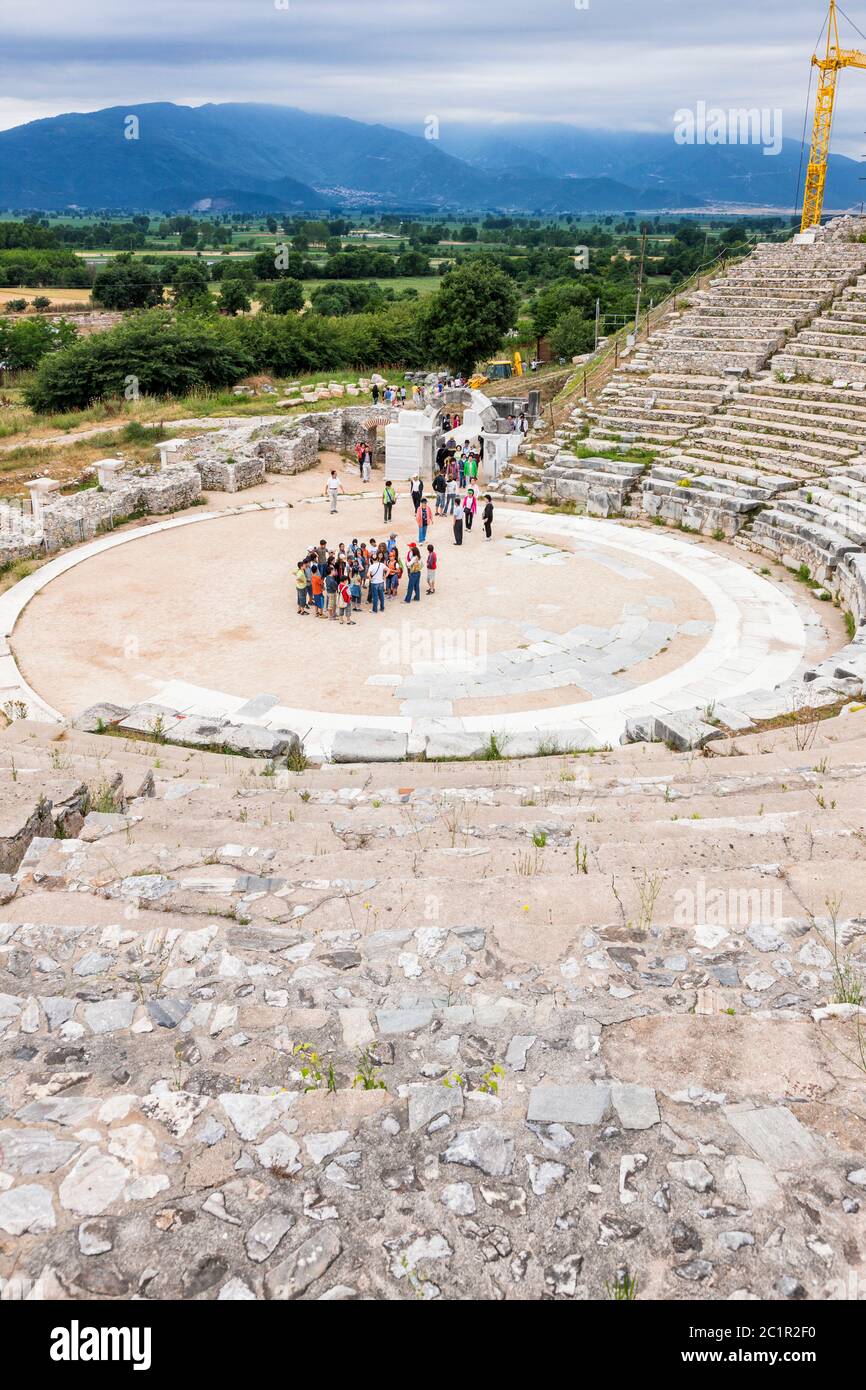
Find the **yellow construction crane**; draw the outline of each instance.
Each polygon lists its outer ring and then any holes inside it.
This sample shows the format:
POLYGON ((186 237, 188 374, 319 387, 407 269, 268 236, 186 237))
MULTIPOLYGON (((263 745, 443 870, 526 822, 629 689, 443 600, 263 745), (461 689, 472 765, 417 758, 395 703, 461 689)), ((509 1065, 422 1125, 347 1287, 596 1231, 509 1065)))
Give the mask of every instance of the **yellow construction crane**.
POLYGON ((847 67, 866 68, 866 54, 858 50, 840 48, 837 15, 837 0, 830 0, 828 17, 826 50, 823 56, 813 55, 811 64, 819 69, 819 81, 815 107, 809 162, 806 176, 801 226, 801 233, 819 224, 822 213, 827 170, 827 163, 838 75, 841 69, 847 67))

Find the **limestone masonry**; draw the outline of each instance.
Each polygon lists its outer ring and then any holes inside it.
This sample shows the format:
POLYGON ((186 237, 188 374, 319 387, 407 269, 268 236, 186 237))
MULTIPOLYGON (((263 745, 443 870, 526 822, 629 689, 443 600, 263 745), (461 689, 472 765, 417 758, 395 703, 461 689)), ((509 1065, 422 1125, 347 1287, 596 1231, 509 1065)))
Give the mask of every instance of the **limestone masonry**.
MULTIPOLYGON (((0 561, 50 554, 53 561, 0 596, 0 1140, 0 1291, 4 1299, 197 1300, 605 1300, 631 1289, 643 1300, 863 1299, 866 1244, 866 706, 866 241, 866 221, 845 218, 791 244, 758 246, 625 359, 595 406, 580 405, 549 446, 529 443, 496 489, 510 526, 507 583, 529 583, 526 562, 566 563, 556 547, 595 545, 621 581, 625 562, 664 563, 708 605, 688 623, 636 609, 613 627, 547 631, 543 609, 463 684, 429 660, 393 680, 396 715, 367 720, 280 708, 277 693, 198 691, 181 679, 63 717, 30 688, 14 654, 14 625, 65 567, 213 528, 251 524, 242 501, 209 518, 205 493, 245 491, 376 439, 384 414, 356 405, 199 431, 164 444, 152 470, 104 460, 96 487, 61 497, 50 480, 36 481, 31 511, 4 510, 0 561), (665 651, 672 635, 701 647, 686 678, 667 670, 647 693, 627 675, 665 651), (579 680, 586 695, 554 738, 556 707, 520 711, 518 699, 579 680), (500 699, 499 711, 460 723, 454 709, 464 700, 500 699), (806 588, 760 575, 762 556, 798 573, 806 588), (118 526, 153 515, 164 523, 142 539, 118 526), (815 612, 823 595, 837 638, 832 650, 815 612), (521 507, 526 493, 584 517, 521 507), (490 739, 500 717, 511 719, 511 744, 490 739)), ((364 686, 346 651, 359 627, 338 634, 345 668, 364 686)))

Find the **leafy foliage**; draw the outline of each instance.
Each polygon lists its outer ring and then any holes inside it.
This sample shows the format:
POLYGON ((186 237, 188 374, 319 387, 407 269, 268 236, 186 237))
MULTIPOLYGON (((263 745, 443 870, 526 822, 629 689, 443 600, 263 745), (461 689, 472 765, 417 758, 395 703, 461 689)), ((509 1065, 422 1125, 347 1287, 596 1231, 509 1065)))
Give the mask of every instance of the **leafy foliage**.
POLYGON ((48 355, 69 347, 78 338, 75 326, 61 319, 56 325, 42 318, 27 318, 14 323, 0 322, 0 359, 11 371, 28 370, 36 367, 48 355))
POLYGON ((37 412, 76 409, 98 399, 122 395, 129 377, 134 376, 142 393, 156 395, 183 394, 198 388, 231 385, 251 370, 254 364, 247 352, 215 323, 193 316, 173 318, 166 311, 154 310, 140 315, 105 333, 92 335, 42 359, 35 380, 25 393, 29 404, 37 412))
POLYGON ((471 373, 480 359, 497 351, 506 332, 516 324, 519 296, 507 276, 483 256, 445 275, 438 292, 422 305, 420 325, 421 340, 430 361, 444 364, 456 372, 471 373))
POLYGON ((110 310, 124 310, 151 307, 161 303, 163 296, 163 286, 159 274, 148 266, 134 260, 127 254, 118 257, 94 278, 92 293, 94 302, 110 310))

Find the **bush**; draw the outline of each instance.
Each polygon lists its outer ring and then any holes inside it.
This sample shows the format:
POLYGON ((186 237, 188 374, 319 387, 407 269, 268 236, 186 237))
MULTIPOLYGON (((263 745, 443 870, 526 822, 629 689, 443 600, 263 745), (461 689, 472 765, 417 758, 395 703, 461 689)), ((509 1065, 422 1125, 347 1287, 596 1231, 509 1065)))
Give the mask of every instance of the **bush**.
POLYGON ((132 376, 136 379, 139 393, 159 396, 187 394, 198 389, 228 386, 253 370, 255 364, 247 353, 219 324, 192 315, 174 319, 165 311, 152 310, 103 334, 95 334, 41 360, 34 383, 24 391, 28 404, 37 412, 79 409, 100 398, 123 395, 132 376))
POLYGON ((375 283, 344 281, 316 287, 311 296, 311 304, 314 311, 327 316, 342 316, 374 310, 381 307, 384 302, 384 294, 381 288, 375 283))
POLYGON ((123 310, 148 307, 159 304, 163 297, 163 286, 159 272, 129 257, 120 256, 94 278, 92 293, 93 302, 109 310, 123 310))
POLYGON ((62 320, 56 325, 42 318, 29 318, 13 324, 7 323, 0 324, 0 357, 12 371, 30 370, 35 367, 48 355, 69 347, 77 339, 77 331, 74 326, 62 320))
POLYGON ((595 325, 593 320, 585 318, 582 309, 576 308, 571 310, 559 319, 549 336, 550 348, 557 357, 569 358, 592 351, 595 340, 595 325))
POLYGON ((216 389, 228 386, 256 371, 278 376, 294 376, 312 372, 370 368, 385 364, 415 368, 425 365, 418 334, 419 305, 411 302, 390 305, 378 313, 329 318, 313 313, 302 316, 263 314, 245 318, 220 318, 158 310, 146 311, 108 331, 85 338, 70 348, 52 354, 40 363, 34 382, 25 392, 27 403, 41 413, 80 409, 101 398, 124 395, 130 376, 136 379, 139 393, 157 396, 182 396, 201 389, 216 389))
POLYGON ((92 272, 72 251, 0 250, 0 286, 37 286, 87 287, 91 284, 92 272))
POLYGON ((280 281, 275 284, 270 292, 270 309, 272 313, 282 315, 299 311, 304 308, 305 298, 303 286, 299 280, 289 278, 280 281))

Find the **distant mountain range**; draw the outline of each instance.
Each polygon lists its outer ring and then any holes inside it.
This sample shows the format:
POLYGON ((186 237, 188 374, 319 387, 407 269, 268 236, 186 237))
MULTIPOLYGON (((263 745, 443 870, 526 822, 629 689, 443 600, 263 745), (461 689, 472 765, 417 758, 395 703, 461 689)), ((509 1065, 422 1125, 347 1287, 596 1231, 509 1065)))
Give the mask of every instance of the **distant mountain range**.
MULTIPOLYGON (((279 106, 251 104, 211 104, 196 108, 156 103, 43 119, 0 133, 0 208, 60 210, 72 206, 102 209, 304 212, 336 208, 444 212, 448 210, 555 213, 647 211, 725 206, 793 208, 802 150, 796 142, 785 142, 776 157, 753 145, 677 145, 671 135, 597 132, 557 123, 473 127, 443 124, 438 141, 404 130, 279 106)), ((858 206, 864 194, 857 160, 830 156, 826 204, 828 210, 858 206)))

